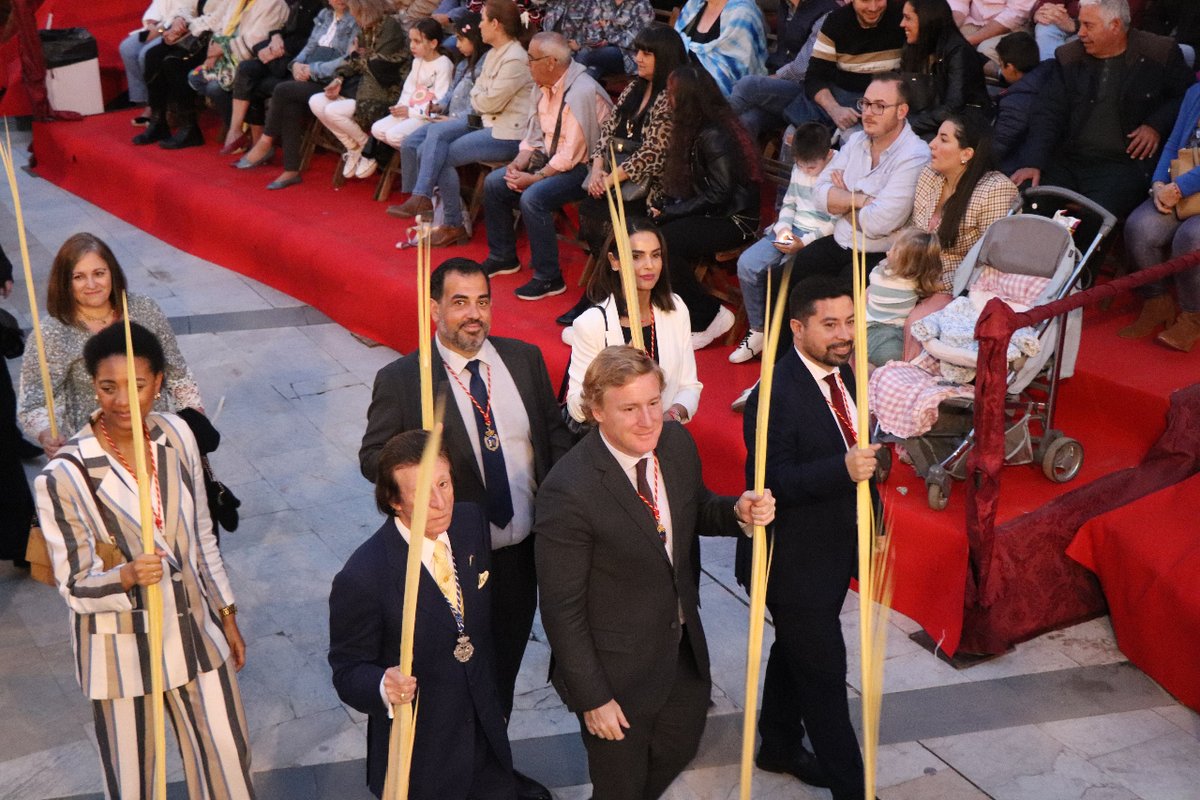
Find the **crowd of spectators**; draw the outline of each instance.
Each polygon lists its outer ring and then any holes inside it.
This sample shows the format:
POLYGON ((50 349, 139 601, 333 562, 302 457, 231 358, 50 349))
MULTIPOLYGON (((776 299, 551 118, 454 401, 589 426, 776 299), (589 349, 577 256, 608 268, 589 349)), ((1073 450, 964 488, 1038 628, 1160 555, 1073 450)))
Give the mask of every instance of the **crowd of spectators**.
MULTIPOLYGON (((473 221, 464 206, 460 170, 483 170, 482 192, 470 206, 485 210, 489 276, 518 272, 516 212, 530 241, 532 275, 515 293, 534 301, 566 291, 558 262, 557 213, 577 206, 582 245, 602 264, 610 231, 605 194, 619 181, 630 217, 651 217, 661 231, 671 286, 688 311, 696 349, 723 340, 736 314, 696 279, 696 265, 736 257, 749 330, 729 360, 747 362, 761 351, 766 273, 793 261, 803 273, 842 274, 849 268, 852 217, 871 268, 883 260, 898 233, 909 226, 937 235, 943 267, 942 291, 920 299, 912 317, 937 309, 957 263, 1013 202, 1022 184, 1071 188, 1131 223, 1127 262, 1139 268, 1188 246, 1191 225, 1175 211, 1195 181, 1169 171, 1177 152, 1195 136, 1180 107, 1193 80, 1200 5, 1172 0, 688 0, 677 5, 647 0, 330 0, 323 9, 311 0, 210 0, 200 14, 184 0, 155 0, 145 15, 145 27, 121 44, 133 102, 147 105, 135 143, 174 149, 204 144, 195 116, 199 95, 218 111, 223 125, 222 148, 242 170, 266 165, 283 149, 283 170, 267 187, 278 190, 300 182, 301 143, 316 117, 344 149, 343 177, 364 179, 395 161, 406 198, 387 209, 393 217, 434 219, 433 246, 459 246, 474 239, 473 221), (765 220, 762 159, 781 161, 774 174, 791 175, 765 220)), ((1166 286, 1146 290, 1147 312, 1127 336, 1187 322, 1164 342, 1191 347, 1194 305, 1181 278, 1182 323, 1166 286)), ((586 295, 557 321, 566 325, 594 304, 586 295)))

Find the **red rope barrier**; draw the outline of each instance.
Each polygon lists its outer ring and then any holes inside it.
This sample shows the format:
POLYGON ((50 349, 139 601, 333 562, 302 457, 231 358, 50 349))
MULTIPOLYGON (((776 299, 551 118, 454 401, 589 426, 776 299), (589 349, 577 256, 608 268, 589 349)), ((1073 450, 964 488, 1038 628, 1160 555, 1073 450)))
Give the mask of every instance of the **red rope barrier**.
POLYGON ((967 501, 967 532, 969 551, 967 601, 988 608, 995 598, 995 592, 989 592, 988 580, 995 539, 995 521, 999 502, 1001 469, 1003 465, 1005 428, 1004 409, 1008 377, 1007 347, 1013 332, 1022 327, 1031 326, 1176 273, 1200 265, 1200 251, 1196 251, 1155 266, 1018 314, 996 297, 989 301, 981 314, 974 334, 979 343, 974 407, 975 445, 968 458, 967 501))

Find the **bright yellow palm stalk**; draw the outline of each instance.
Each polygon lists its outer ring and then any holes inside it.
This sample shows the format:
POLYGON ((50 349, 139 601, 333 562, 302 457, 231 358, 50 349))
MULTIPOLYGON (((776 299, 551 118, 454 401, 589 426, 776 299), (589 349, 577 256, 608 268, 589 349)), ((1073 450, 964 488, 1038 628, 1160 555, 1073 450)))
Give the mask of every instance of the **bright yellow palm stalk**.
MULTIPOLYGON (((149 615, 151 730, 154 752, 153 797, 164 800, 166 796, 164 704, 163 689, 163 613, 161 589, 159 583, 146 586, 146 599, 149 615)), ((152 499, 152 481, 147 468, 146 450, 148 445, 141 412, 127 298, 127 294, 123 293, 122 300, 127 362, 128 400, 133 430, 134 462, 139 498, 139 515, 144 553, 150 554, 155 552, 152 499)))
MULTIPOLYGON (((439 402, 435 410, 432 428, 419 466, 405 575, 405 587, 402 610, 401 644, 399 668, 404 675, 412 675, 414 633, 423 551, 427 541, 425 536, 434 467, 441 449, 442 425, 444 402, 439 402)), ((407 800, 415 736, 416 702, 392 706, 394 720, 390 733, 388 763, 383 794, 384 800, 407 800)))
MULTIPOLYGON (((857 484, 858 563, 864 771, 865 795, 875 797, 878 744, 886 644, 886 621, 892 593, 890 559, 886 541, 880 555, 875 554, 875 518, 868 479, 857 484)), ((866 291, 868 278, 864 234, 861 240, 855 210, 851 205, 854 316, 854 364, 856 391, 858 446, 862 450, 870 447, 870 430, 868 388, 866 291)))
POLYGON ((39 360, 40 371, 49 419, 49 430, 52 438, 57 438, 58 432, 54 403, 53 388, 45 353, 34 281, 32 273, 22 209, 12 156, 11 145, 6 120, 5 125, 5 144, 0 147, 0 161, 3 165, 13 201, 21 256, 28 295, 33 333, 39 360))
POLYGON ((426 430, 432 430, 434 422, 434 410, 431 356, 431 331, 430 264, 431 250, 429 241, 432 230, 430 224, 418 218, 417 223, 417 300, 418 348, 422 426, 426 430))
MULTIPOLYGON (((753 753, 756 736, 757 697, 765 619, 765 597, 770 566, 765 527, 754 525, 753 536, 747 657, 740 780, 740 800, 750 800, 752 792, 753 753)), ((787 317, 786 301, 791 269, 790 263, 784 273, 774 307, 768 305, 764 328, 766 333, 762 355, 755 434, 754 491, 761 495, 765 489, 767 440, 776 352, 781 334, 781 321, 787 317)), ((767 298, 771 297, 770 276, 768 272, 767 298)))
POLYGON ((640 315, 640 304, 637 293, 637 283, 632 260, 632 254, 619 178, 617 176, 618 164, 610 146, 610 165, 614 183, 606 192, 615 243, 617 248, 621 282, 631 333, 631 345, 638 349, 647 350, 644 340, 640 315))

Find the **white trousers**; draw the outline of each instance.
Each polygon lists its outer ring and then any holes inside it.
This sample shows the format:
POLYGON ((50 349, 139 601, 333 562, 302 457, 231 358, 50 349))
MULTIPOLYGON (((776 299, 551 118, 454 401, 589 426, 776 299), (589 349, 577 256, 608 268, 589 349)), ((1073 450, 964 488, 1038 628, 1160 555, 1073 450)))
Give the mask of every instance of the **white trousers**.
POLYGON ((394 148, 399 148, 402 144, 406 137, 421 127, 429 123, 429 120, 422 117, 413 117, 401 118, 389 115, 378 120, 372 125, 371 135, 380 141, 394 148))
POLYGON ((354 120, 356 101, 348 98, 339 98, 331 100, 323 92, 312 95, 309 100, 309 106, 313 113, 339 140, 347 150, 359 150, 368 142, 368 136, 354 120))

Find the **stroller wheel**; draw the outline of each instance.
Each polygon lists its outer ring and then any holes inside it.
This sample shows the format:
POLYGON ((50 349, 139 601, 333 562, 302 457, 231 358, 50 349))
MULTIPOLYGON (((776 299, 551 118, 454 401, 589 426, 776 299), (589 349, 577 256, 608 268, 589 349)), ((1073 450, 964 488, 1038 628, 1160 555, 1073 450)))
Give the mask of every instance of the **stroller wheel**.
POLYGON ((945 490, 937 483, 929 483, 927 487, 927 497, 928 503, 931 509, 941 511, 947 507, 949 498, 949 492, 945 490))
POLYGON ((1065 436, 1056 439, 1047 447, 1042 458, 1042 469, 1047 478, 1057 483, 1065 483, 1075 478, 1082 466, 1084 455, 1082 444, 1071 438, 1065 436))

